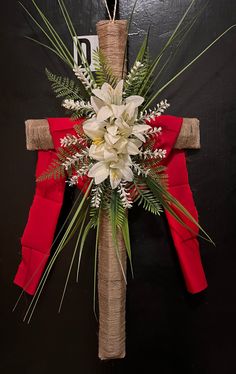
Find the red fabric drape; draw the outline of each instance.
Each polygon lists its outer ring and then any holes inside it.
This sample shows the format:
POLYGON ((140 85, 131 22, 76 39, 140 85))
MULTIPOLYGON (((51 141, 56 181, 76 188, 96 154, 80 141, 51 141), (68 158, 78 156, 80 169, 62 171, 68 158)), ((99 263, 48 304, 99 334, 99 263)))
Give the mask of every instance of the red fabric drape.
MULTIPOLYGON (((34 294, 43 271, 49 256, 55 230, 63 199, 65 182, 64 180, 50 180, 36 183, 36 192, 27 223, 22 239, 22 260, 15 277, 14 282, 30 294, 34 294)), ((163 130, 161 135, 157 137, 155 147, 158 148, 166 149, 167 153, 164 163, 167 168, 169 192, 181 202, 197 220, 197 213, 189 183, 184 151, 174 150, 173 148, 179 133, 182 123, 182 118, 163 115, 150 122, 152 126, 161 126, 163 130)), ((191 232, 182 226, 166 211, 167 220, 169 224, 170 230, 178 256, 188 291, 192 293, 200 292, 207 287, 207 283, 201 261, 198 242, 196 237, 197 229, 186 217, 180 216, 186 224, 191 226, 195 233, 191 232)), ((69 118, 48 118, 51 133, 55 149, 60 145, 60 138, 69 133, 74 133, 73 126, 76 124, 81 124, 82 120, 72 122, 69 118)), ((36 175, 40 175, 48 166, 55 155, 54 151, 39 151, 36 175)), ((87 178, 81 178, 77 186, 82 189, 87 178)))
MULTIPOLYGON (((14 282, 21 287, 28 293, 33 295, 35 291, 50 254, 50 249, 52 244, 55 231, 63 200, 65 185, 64 179, 56 180, 52 179, 36 183, 36 189, 34 199, 29 214, 28 221, 21 239, 22 249, 22 259, 15 277, 14 282)), ((36 177, 42 174, 47 168, 55 157, 55 151, 39 151, 36 172, 36 177)))
MULTIPOLYGON (((189 211, 196 221, 198 221, 198 216, 189 184, 185 155, 184 150, 175 150, 173 147, 177 139, 182 123, 182 118, 178 117, 168 116, 164 116, 156 117, 151 123, 152 126, 162 127, 162 134, 156 139, 155 148, 162 148, 167 150, 167 155, 163 163, 167 167, 168 183, 168 191, 189 211)), ((201 260, 199 248, 199 243, 197 239, 198 228, 175 208, 171 207, 193 231, 193 233, 184 227, 169 213, 165 211, 170 230, 178 256, 180 264, 187 288, 190 293, 196 293, 202 291, 207 287, 207 283, 201 260)))
MULTIPOLYGON (((36 183, 36 189, 34 199, 29 214, 28 221, 21 239, 22 249, 22 259, 15 277, 14 282, 28 293, 33 295, 37 287, 49 257, 58 220, 64 197, 65 183, 65 179, 56 180, 52 178, 51 179, 36 183)), ((75 132, 73 128, 74 124, 82 124, 82 119, 74 122, 67 118, 56 118, 48 119, 50 130, 52 137, 55 150, 45 151, 39 151, 36 169, 36 177, 42 174, 48 167, 55 157, 55 151, 60 145, 60 139, 69 133, 74 134, 75 132)), ((82 188, 85 181, 81 178, 77 186, 82 188)))

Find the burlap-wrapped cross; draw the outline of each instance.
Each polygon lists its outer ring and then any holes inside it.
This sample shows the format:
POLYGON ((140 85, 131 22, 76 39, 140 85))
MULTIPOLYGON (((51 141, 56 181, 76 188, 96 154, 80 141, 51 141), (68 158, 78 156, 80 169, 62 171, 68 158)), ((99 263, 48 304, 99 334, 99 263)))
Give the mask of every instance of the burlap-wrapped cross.
MULTIPOLYGON (((104 213, 102 217, 99 236, 98 263, 98 287, 99 309, 99 357, 102 359, 108 359, 121 358, 125 356, 125 313, 126 291, 126 284, 121 269, 121 265, 126 272, 126 249, 120 232, 118 232, 118 242, 120 253, 121 264, 119 263, 113 243, 111 226, 108 215, 104 213)), ((97 25, 97 31, 99 39, 99 46, 111 67, 115 76, 120 79, 124 73, 123 65, 124 57, 126 53, 127 27, 127 23, 125 20, 113 21, 100 21, 97 25)), ((26 145, 28 150, 46 150, 53 149, 53 144, 48 123, 46 119, 30 119, 26 121, 26 145)), ((195 118, 184 118, 181 130, 175 146, 176 149, 200 149, 200 140, 199 121, 195 118)))

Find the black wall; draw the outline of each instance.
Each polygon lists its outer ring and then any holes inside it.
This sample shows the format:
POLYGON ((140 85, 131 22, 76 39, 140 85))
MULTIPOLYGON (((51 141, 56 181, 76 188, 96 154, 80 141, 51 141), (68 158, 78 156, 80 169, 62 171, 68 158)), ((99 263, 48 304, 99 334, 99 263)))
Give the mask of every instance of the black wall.
MULTIPOLYGON (((104 363, 97 359, 97 323, 92 312, 93 274, 93 237, 88 242, 83 260, 80 283, 76 285, 73 273, 61 314, 57 315, 57 308, 68 267, 73 247, 69 247, 57 263, 30 325, 24 324, 22 318, 29 300, 25 295, 17 311, 13 315, 11 311, 20 291, 11 283, 20 260, 20 238, 26 222, 34 191, 34 173, 36 154, 25 150, 24 119, 31 118, 55 117, 64 115, 59 102, 54 98, 44 74, 45 65, 54 72, 68 75, 67 68, 61 65, 53 55, 25 39, 24 36, 42 38, 15 0, 9 0, 1 4, 0 26, 1 50, 1 112, 1 242, 1 353, 0 366, 2 374, 41 374, 73 372, 84 374, 149 372, 167 374, 234 374, 236 370, 235 354, 236 350, 235 327, 236 310, 235 287, 235 268, 236 252, 235 248, 236 124, 236 70, 236 29, 229 33, 189 70, 165 91, 160 99, 167 98, 172 105, 168 113, 188 117, 198 117, 201 122, 201 150, 188 152, 188 166, 191 185, 199 213, 201 223, 216 242, 216 249, 201 240, 201 252, 209 284, 208 290, 199 295, 191 296, 187 294, 164 219, 155 218, 136 208, 129 214, 133 249, 135 280, 129 279, 127 294, 127 357, 123 360, 104 363)), ((139 0, 134 15, 129 42, 129 62, 132 63, 135 53, 150 24, 150 50, 155 55, 173 30, 190 1, 186 0, 139 0)), ((232 0, 210 0, 208 5, 163 78, 163 82, 230 25, 236 22, 236 2, 232 0)), ((89 0, 66 1, 79 34, 95 34, 95 23, 106 15, 101 1, 89 0)), ((70 45, 68 36, 55 0, 38 1, 70 45)), ((130 14, 133 1, 120 1, 119 9, 121 18, 130 14)), ((65 211, 73 199, 73 191, 67 191, 65 211)), ((200 11, 205 1, 197 1, 192 13, 200 11)), ((33 9, 30 1, 24 0, 24 4, 33 9)))

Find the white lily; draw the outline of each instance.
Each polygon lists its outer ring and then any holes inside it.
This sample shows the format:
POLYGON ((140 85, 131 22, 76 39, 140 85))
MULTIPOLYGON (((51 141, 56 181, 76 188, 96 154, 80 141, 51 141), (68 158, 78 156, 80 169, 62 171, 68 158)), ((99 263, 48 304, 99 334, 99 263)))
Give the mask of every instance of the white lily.
POLYGON ((121 181, 133 181, 133 173, 131 169, 132 163, 131 156, 140 154, 140 148, 145 140, 145 134, 151 127, 145 124, 139 124, 136 122, 138 114, 138 108, 144 101, 143 97, 137 95, 128 97, 124 101, 122 97, 123 87, 123 80, 121 80, 114 89, 109 84, 105 83, 99 88, 92 90, 93 94, 90 101, 97 116, 84 122, 83 127, 85 133, 92 141, 89 151, 89 156, 97 162, 93 165, 89 171, 88 176, 94 178, 96 184, 103 182, 106 178, 110 177, 110 183, 112 188, 116 188, 121 181))
POLYGON ((103 182, 109 175, 110 179, 110 183, 113 190, 116 188, 122 180, 127 181, 133 181, 133 173, 130 167, 131 166, 131 162, 130 158, 126 156, 121 156, 117 162, 101 161, 95 163, 89 171, 88 176, 95 179, 95 184, 99 184, 103 182))
POLYGON ((89 157, 91 157, 91 158, 99 161, 103 161, 104 159, 104 143, 103 143, 96 145, 97 144, 92 144, 89 149, 89 157))
POLYGON ((95 163, 89 171, 88 174, 89 177, 95 179, 95 184, 99 184, 103 182, 109 175, 110 170, 109 165, 110 164, 104 161, 100 161, 96 163, 95 163))
POLYGON ((88 120, 83 123, 83 128, 84 132, 90 139, 94 140, 99 139, 103 139, 104 135, 106 131, 105 126, 106 126, 106 122, 100 122, 93 118, 88 120))
POLYGON ((141 142, 145 142, 146 140, 144 135, 143 134, 147 132, 151 127, 148 125, 134 125, 132 129, 132 134, 138 138, 141 142))
POLYGON ((100 89, 96 89, 92 90, 92 93, 98 98, 105 103, 102 105, 111 105, 109 104, 121 105, 122 101, 123 85, 123 80, 120 80, 115 89, 112 88, 108 83, 104 83, 100 89))

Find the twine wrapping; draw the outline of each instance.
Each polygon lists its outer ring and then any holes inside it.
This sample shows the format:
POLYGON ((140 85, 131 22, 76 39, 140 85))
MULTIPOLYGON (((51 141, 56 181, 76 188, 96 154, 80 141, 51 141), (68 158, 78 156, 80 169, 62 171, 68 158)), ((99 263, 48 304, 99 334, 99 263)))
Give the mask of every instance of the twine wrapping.
POLYGON ((53 149, 54 147, 49 127, 48 121, 45 119, 30 119, 25 121, 26 141, 26 146, 27 150, 46 150, 53 149))
POLYGON ((127 73, 127 68, 125 58, 126 53, 127 31, 127 20, 117 20, 113 22, 101 20, 96 25, 99 42, 99 48, 103 53, 109 65, 112 69, 113 74, 119 79, 127 73))
POLYGON ((107 213, 104 209, 101 214, 101 219, 99 237, 98 260, 98 289, 99 311, 99 358, 103 360, 106 359, 110 359, 123 358, 125 355, 125 341, 126 337, 125 328, 126 296, 126 285, 122 269, 126 274, 126 251, 121 232, 119 230, 117 234, 118 253, 117 253, 113 242, 111 224, 107 213))
MULTIPOLYGON (((25 121, 26 135, 26 144, 27 150, 33 151, 36 150, 46 150, 53 149, 53 144, 51 134, 50 134, 48 121, 45 119, 32 119, 25 121)), ((200 124, 198 119, 194 118, 183 118, 183 123, 178 137, 176 143, 174 147, 176 149, 200 149, 200 124)))
POLYGON ((198 119, 194 118, 184 118, 180 132, 174 147, 176 149, 200 149, 200 123, 198 119))
MULTIPOLYGON (((115 247, 112 236, 112 230, 111 223, 106 211, 101 212, 101 222, 99 235, 98 260, 98 292, 99 314, 99 358, 103 360, 121 358, 125 357, 125 347, 126 333, 125 329, 126 297, 126 285, 124 276, 126 276, 126 250, 121 231, 117 229, 117 236, 118 252, 115 247)), ((112 69, 113 74, 119 79, 126 74, 126 64, 125 59, 127 35, 127 20, 113 21, 115 22, 105 21, 101 21, 96 24, 99 41, 99 47, 105 57, 107 62, 112 69)))

